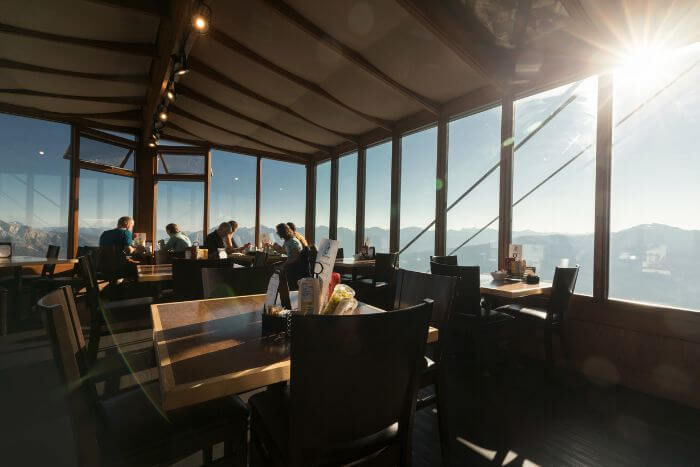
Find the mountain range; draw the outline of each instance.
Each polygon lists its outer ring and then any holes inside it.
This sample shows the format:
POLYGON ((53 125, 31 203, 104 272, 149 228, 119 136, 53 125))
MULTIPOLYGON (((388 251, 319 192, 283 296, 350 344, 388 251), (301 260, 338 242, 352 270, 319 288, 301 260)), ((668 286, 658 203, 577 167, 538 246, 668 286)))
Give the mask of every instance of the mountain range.
MULTIPOLYGON (((610 297, 700 310, 700 230, 687 230, 662 224, 642 224, 612 234, 610 246, 610 297)), ((526 231, 513 233, 513 242, 523 245, 523 255, 529 265, 533 265, 542 279, 551 280, 555 267, 562 264, 562 258, 571 265, 578 264, 581 268, 576 289, 578 293, 592 294, 593 270, 593 234, 561 234, 526 231)), ((60 245, 64 256, 67 243, 66 228, 35 229, 20 223, 0 221, 0 242, 13 242, 13 255, 44 256, 49 244, 60 245)), ((497 230, 487 229, 456 252, 459 264, 479 265, 483 273, 497 269, 497 230)), ((434 248, 434 231, 428 231, 400 256, 401 267, 421 271, 429 271, 429 258, 434 248)), ((366 236, 379 253, 389 251, 389 230, 377 227, 366 228, 366 236)), ((476 228, 447 231, 448 253, 476 232, 476 228)), ((352 255, 355 238, 353 230, 339 226, 338 236, 341 246, 347 249, 345 256, 352 255)), ((79 245, 96 245, 103 229, 91 228, 80 228, 79 245)), ((254 241, 254 227, 240 227, 236 234, 237 242, 241 244, 254 241)), ((408 226, 400 231, 402 245, 414 237, 422 229, 408 226)), ((261 233, 279 242, 272 227, 262 226, 261 233)), ((316 239, 328 237, 328 226, 317 226, 316 239)), ((187 234, 201 242, 202 231, 187 234)), ((158 238, 165 238, 165 232, 158 232, 158 238)))

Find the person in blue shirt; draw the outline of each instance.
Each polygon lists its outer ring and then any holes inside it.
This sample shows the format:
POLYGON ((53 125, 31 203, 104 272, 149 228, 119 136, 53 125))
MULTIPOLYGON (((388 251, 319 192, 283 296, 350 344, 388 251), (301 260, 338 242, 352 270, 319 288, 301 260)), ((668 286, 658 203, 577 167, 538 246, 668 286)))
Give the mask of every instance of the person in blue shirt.
POLYGON ((124 216, 118 219, 117 227, 114 229, 104 231, 101 235, 99 241, 99 247, 115 246, 123 249, 124 253, 128 255, 134 253, 135 249, 133 246, 133 234, 134 220, 128 216, 124 216))
POLYGON ((179 253, 183 252, 188 248, 192 247, 192 242, 185 234, 181 232, 177 224, 171 223, 167 225, 165 229, 170 238, 164 247, 167 251, 171 251, 175 253, 179 253))

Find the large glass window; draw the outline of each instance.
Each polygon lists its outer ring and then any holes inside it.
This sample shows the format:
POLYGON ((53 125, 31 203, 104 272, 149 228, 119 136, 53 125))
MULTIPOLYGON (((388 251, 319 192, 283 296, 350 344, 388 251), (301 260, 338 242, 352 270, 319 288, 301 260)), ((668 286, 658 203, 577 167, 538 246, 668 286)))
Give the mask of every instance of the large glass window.
POLYGON ((170 223, 174 223, 193 241, 203 244, 204 195, 204 182, 177 181, 159 181, 157 184, 156 239, 168 239, 164 226, 170 223))
MULTIPOLYGON (((119 217, 126 216, 132 216, 134 181, 131 177, 121 176, 88 170, 80 170, 80 199, 78 245, 98 246, 101 233, 106 230, 116 228, 119 217)), ((136 224, 135 231, 141 231, 136 224)))
POLYGON ((13 253, 17 255, 45 256, 49 245, 60 245, 60 257, 66 257, 67 252, 70 155, 71 129, 69 125, 9 115, 0 114, 0 241, 13 243, 13 253))
MULTIPOLYGON (((436 180, 437 128, 433 127, 410 135, 405 136, 401 139, 402 149, 401 178, 400 243, 401 249, 410 242, 427 226, 435 219, 436 195, 436 189, 438 182, 436 180)), ((400 264, 402 268, 424 272, 430 271, 429 258, 434 252, 434 227, 432 227, 400 255, 400 264)))
POLYGON ((205 165, 206 163, 204 155, 196 154, 171 154, 159 152, 157 162, 157 174, 176 174, 203 175, 205 172, 205 165))
POLYGON ((610 279, 609 297, 700 310, 700 268, 700 187, 700 152, 694 137, 700 127, 700 90, 697 85, 700 80, 700 43, 658 60, 651 56, 645 57, 644 63, 633 64, 614 73, 614 122, 611 209, 610 279))
POLYGON ((446 239, 447 253, 457 255, 459 265, 479 265, 483 274, 498 269, 498 239, 499 187, 500 173, 498 165, 500 160, 501 106, 450 122, 449 127, 449 138, 447 199, 448 207, 458 201, 447 213, 447 234, 446 239))
POLYGON ((235 220, 239 226, 235 236, 236 243, 242 245, 249 242, 254 244, 255 238, 256 183, 256 172, 257 162, 256 158, 217 150, 212 150, 211 155, 210 206, 210 230, 216 228, 221 222, 235 220))
POLYGON ((293 222, 300 233, 304 234, 306 193, 306 170, 305 165, 277 161, 263 158, 262 165, 261 227, 261 238, 265 236, 274 242, 280 241, 275 235, 275 226, 280 223, 293 222))
POLYGON ((551 280, 556 266, 580 266, 576 293, 592 294, 593 268, 595 181, 595 151, 597 95, 597 78, 593 77, 519 100, 515 104, 515 139, 513 195, 513 243, 523 245, 523 255, 528 265, 536 267, 538 275, 545 280, 551 280))
POLYGON ((329 236, 330 210, 330 176, 331 162, 327 161, 318 165, 316 169, 316 207, 315 220, 316 224, 315 229, 315 241, 317 245, 320 240, 329 236))
POLYGON ((374 246, 377 252, 389 252, 390 232, 391 197, 391 156, 392 150, 391 141, 368 148, 366 152, 366 185, 365 208, 365 237, 369 239, 370 246, 374 246))
POLYGON ((87 136, 80 136, 80 160, 107 166, 121 168, 128 170, 133 170, 134 166, 134 148, 110 143, 94 138, 87 136))
POLYGON ((338 233, 339 247, 343 248, 345 253, 349 256, 355 253, 356 209, 357 177, 357 153, 353 153, 339 158, 338 191, 338 233))

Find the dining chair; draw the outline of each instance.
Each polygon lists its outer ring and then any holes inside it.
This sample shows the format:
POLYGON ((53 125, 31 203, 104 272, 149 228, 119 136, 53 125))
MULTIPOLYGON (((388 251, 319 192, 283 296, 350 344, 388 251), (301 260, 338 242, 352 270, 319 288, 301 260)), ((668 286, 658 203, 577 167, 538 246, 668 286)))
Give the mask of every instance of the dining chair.
POLYGON ((267 258, 268 256, 266 252, 262 251, 256 251, 255 253, 254 251, 254 256, 253 267, 267 266, 267 258))
POLYGON ((564 321, 575 286, 579 270, 579 266, 571 267, 556 267, 549 298, 545 307, 529 307, 518 304, 510 304, 497 308, 497 311, 512 314, 519 321, 525 321, 530 323, 544 331, 544 347, 546 359, 550 368, 554 367, 553 340, 553 334, 558 333, 566 361, 570 361, 571 353, 569 344, 564 327, 564 321))
POLYGON ((399 255, 395 253, 376 253, 374 269, 371 277, 367 278, 361 277, 352 282, 352 286, 357 289, 360 294, 367 302, 380 307, 387 308, 390 303, 392 298, 391 293, 394 282, 399 255))
POLYGON ((378 465, 409 465, 411 461, 411 444, 418 380, 427 338, 428 324, 433 304, 429 299, 414 306, 393 312, 358 315, 293 315, 291 319, 291 373, 289 389, 270 389, 253 395, 249 401, 251 409, 251 466, 286 465, 293 466, 344 465, 371 459, 378 465))
POLYGON ((211 268, 232 269, 234 264, 234 259, 222 259, 214 258, 205 260, 187 259, 173 259, 172 266, 173 284, 174 294, 177 299, 185 301, 190 300, 198 300, 203 298, 203 290, 201 269, 206 268, 211 268))
POLYGON ((457 257, 456 255, 452 255, 448 256, 430 256, 430 260, 432 264, 432 262, 443 264, 456 266, 458 264, 457 257))
POLYGON ((455 277, 457 279, 454 312, 456 317, 453 321, 454 331, 464 333, 473 344, 473 355, 477 400, 481 400, 484 373, 491 356, 497 350, 508 346, 513 341, 515 320, 511 314, 484 308, 481 303, 480 280, 480 266, 460 266, 443 264, 431 261, 431 273, 435 275, 455 277))
POLYGON ((224 442, 224 456, 235 465, 246 466, 247 449, 246 440, 248 422, 248 410, 239 398, 225 398, 165 414, 161 408, 158 384, 138 385, 107 399, 98 397, 93 380, 87 371, 85 341, 76 332, 66 301, 67 286, 53 291, 39 301, 38 308, 43 312, 45 325, 68 405, 78 465, 106 465, 113 466, 170 464, 202 450, 205 461, 211 461, 212 445, 224 442))
POLYGON ((433 305, 430 320, 430 325, 437 328, 441 339, 427 347, 419 383, 420 389, 433 386, 435 391, 418 399, 416 409, 420 410, 433 404, 437 404, 438 423, 440 430, 441 447, 444 454, 449 437, 446 431, 445 415, 449 408, 443 405, 446 399, 437 397, 440 391, 439 378, 441 354, 443 346, 443 336, 454 331, 450 328, 452 318, 456 289, 456 278, 447 276, 441 276, 407 270, 399 269, 396 276, 396 286, 393 309, 399 309, 415 305, 427 298, 433 300, 433 305))
POLYGON ((273 272, 273 266, 261 266, 252 268, 201 268, 203 292, 203 299, 230 297, 258 294, 263 294, 266 292, 269 280, 273 272))
POLYGON ((85 296, 90 316, 90 330, 87 348, 88 363, 92 365, 97 359, 97 355, 100 349, 100 341, 103 336, 138 330, 148 329, 152 327, 152 321, 150 313, 150 306, 153 302, 152 297, 140 297, 121 300, 103 301, 100 296, 100 289, 89 256, 83 256, 78 259, 80 266, 80 271, 82 279, 86 285, 86 291, 85 296))

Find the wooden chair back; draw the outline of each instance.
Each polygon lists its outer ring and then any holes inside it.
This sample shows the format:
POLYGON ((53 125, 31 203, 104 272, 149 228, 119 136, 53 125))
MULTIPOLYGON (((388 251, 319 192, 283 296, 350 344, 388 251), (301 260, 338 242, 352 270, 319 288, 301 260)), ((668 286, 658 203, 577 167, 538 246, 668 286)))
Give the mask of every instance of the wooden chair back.
MULTIPOLYGON (((41 277, 48 278, 52 278, 57 264, 44 264, 41 273, 41 277)), ((49 245, 47 250, 46 259, 57 259, 59 255, 60 250, 60 246, 54 245, 49 245)))
POLYGON ((455 303, 454 307, 456 311, 478 317, 481 316, 480 266, 460 266, 444 264, 431 261, 431 273, 434 275, 449 276, 457 278, 455 303))
POLYGON ((455 266, 458 264, 457 257, 456 255, 451 255, 447 256, 430 256, 430 261, 433 262, 447 265, 451 265, 455 266))
POLYGON ((430 299, 417 305, 400 311, 362 315, 293 315, 292 320, 291 352, 289 465, 340 465, 355 460, 343 458, 343 453, 353 441, 377 434, 398 422, 399 435, 393 444, 404 458, 397 458, 392 465, 406 465, 410 460, 410 441, 418 381, 425 345, 432 304, 430 299))
POLYGON ((111 245, 107 246, 99 247, 96 263, 97 265, 97 272, 107 281, 112 282, 118 279, 131 277, 135 278, 135 267, 133 267, 127 262, 125 254, 121 247, 111 245))
POLYGON ((261 266, 252 268, 201 268, 201 276, 204 299, 214 298, 231 297, 244 295, 263 294, 266 292, 268 283, 273 271, 273 266, 261 266))
POLYGON ((568 308, 571 297, 573 294, 579 270, 579 265, 572 267, 559 267, 555 268, 555 272, 547 310, 547 320, 557 324, 563 322, 565 314, 568 308))
POLYGON ((373 277, 373 282, 385 282, 393 285, 398 259, 398 253, 394 252, 395 253, 375 253, 375 265, 373 277))
POLYGON ((173 275, 173 288, 179 300, 197 300, 203 298, 202 269, 209 268, 232 269, 234 264, 232 259, 208 259, 204 260, 186 259, 173 259, 172 267, 173 275))
POLYGON ((426 298, 433 300, 432 315, 429 323, 438 328, 447 321, 454 307, 454 301, 456 293, 456 278, 412 271, 399 269, 397 275, 393 309, 401 309, 421 303, 426 298))
POLYGON ((38 301, 37 308, 42 312, 47 333, 51 342, 53 354, 66 395, 69 408, 71 421, 78 460, 78 465, 98 465, 100 461, 99 448, 97 439, 98 425, 96 418, 97 394, 89 378, 84 378, 84 341, 76 337, 75 328, 76 324, 71 316, 70 305, 66 302, 68 294, 73 297, 69 287, 64 287, 53 291, 38 301))

